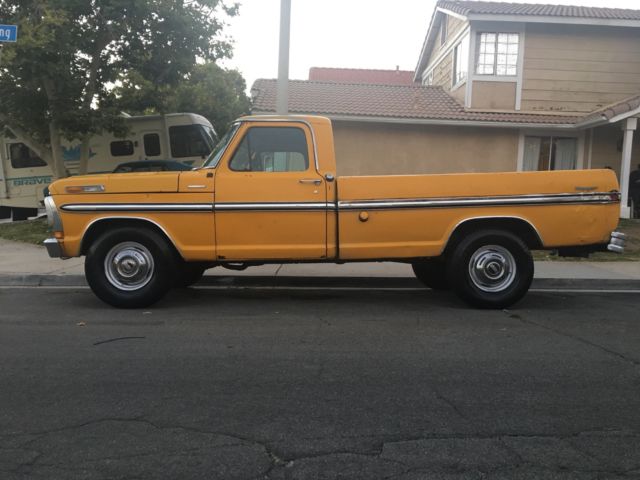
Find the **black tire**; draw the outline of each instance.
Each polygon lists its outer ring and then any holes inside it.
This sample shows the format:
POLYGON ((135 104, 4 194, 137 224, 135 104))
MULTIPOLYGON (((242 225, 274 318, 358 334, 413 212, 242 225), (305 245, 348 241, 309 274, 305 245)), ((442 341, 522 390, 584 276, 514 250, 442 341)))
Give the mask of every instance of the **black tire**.
POLYGON ((199 263, 179 262, 177 269, 174 284, 175 287, 180 288, 186 288, 198 282, 202 277, 206 269, 206 267, 199 263))
POLYGON ((38 208, 32 209, 34 208, 25 208, 14 207, 12 210, 12 217, 13 221, 22 221, 26 220, 30 217, 37 216, 38 212, 38 208))
POLYGON ((161 299, 171 287, 176 269, 175 255, 165 238, 160 234, 150 229, 144 228, 121 227, 107 231, 97 238, 88 249, 85 262, 85 273, 89 286, 96 295, 107 304, 120 308, 141 308, 149 306, 161 299))
POLYGON ((532 256, 526 244, 517 236, 509 232, 500 230, 484 230, 470 234, 456 245, 447 264, 447 278, 454 292, 470 305, 482 308, 501 309, 513 305, 527 293, 533 279, 534 267, 532 256))
POLYGON ((446 273, 446 265, 444 259, 440 258, 434 258, 430 259, 423 259, 412 262, 412 268, 416 278, 428 287, 434 290, 447 290, 450 288, 446 273))

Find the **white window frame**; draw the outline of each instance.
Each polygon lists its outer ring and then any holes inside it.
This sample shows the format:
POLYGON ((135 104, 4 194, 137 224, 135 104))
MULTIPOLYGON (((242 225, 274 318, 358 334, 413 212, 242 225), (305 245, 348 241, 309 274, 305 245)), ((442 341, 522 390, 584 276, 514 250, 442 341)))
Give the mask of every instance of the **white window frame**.
POLYGON ((446 43, 448 35, 448 16, 444 16, 442 22, 441 21, 440 40, 440 46, 442 46, 446 43))
MULTIPOLYGON (((478 44, 474 53, 474 62, 475 74, 481 76, 510 77, 516 77, 519 59, 519 55, 520 34, 516 32, 488 31, 481 31, 476 34, 477 38, 476 43, 478 44), (491 64, 485 63, 480 64, 480 58, 483 54, 481 51, 483 45, 482 40, 482 35, 494 35, 493 46, 493 53, 484 53, 484 55, 490 55, 494 58, 491 64), (500 40, 501 36, 505 36, 509 37, 513 36, 517 37, 517 46, 515 54, 506 52, 502 54, 499 52, 500 40), (511 56, 516 56, 514 65, 507 62, 505 68, 514 68, 514 73, 499 73, 499 67, 501 66, 498 61, 500 55, 511 56), (479 72, 480 66, 491 66, 493 73, 487 73, 479 72)), ((507 47, 510 46, 508 38, 507 40, 507 47)), ((485 45, 491 45, 491 43, 485 42, 485 45)))
POLYGON ((433 85, 433 81, 434 77, 433 70, 431 70, 426 76, 424 80, 424 85, 431 86, 433 85))
POLYGON ((575 170, 581 170, 585 168, 585 131, 579 131, 559 129, 548 129, 538 130, 528 129, 526 130, 520 130, 519 134, 517 164, 517 171, 521 172, 524 171, 525 137, 551 137, 572 138, 576 138, 576 159, 575 170))
POLYGON ((455 90, 467 82, 469 78, 470 74, 468 69, 469 61, 469 56, 471 56, 470 45, 470 38, 467 32, 462 37, 459 42, 455 44, 452 50, 452 89, 450 90, 455 90), (462 47, 466 43, 467 50, 467 58, 466 73, 464 77, 459 79, 455 77, 457 77, 457 69, 458 57, 457 52, 459 47, 462 47))

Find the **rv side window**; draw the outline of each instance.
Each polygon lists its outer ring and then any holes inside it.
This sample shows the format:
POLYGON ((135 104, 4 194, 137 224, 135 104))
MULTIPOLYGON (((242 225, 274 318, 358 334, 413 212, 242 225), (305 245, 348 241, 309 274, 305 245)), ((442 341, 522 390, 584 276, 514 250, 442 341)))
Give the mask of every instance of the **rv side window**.
POLYGON ((173 126, 169 128, 171 151, 173 158, 194 157, 203 157, 208 155, 213 149, 215 145, 215 141, 202 125, 183 125, 181 126, 173 126))
POLYGON ((128 156, 133 155, 134 151, 134 145, 132 141, 128 140, 123 140, 121 141, 114 141, 110 143, 110 150, 112 156, 128 156))
POLYGON ((152 133, 154 134, 145 134, 143 138, 144 142, 145 156, 158 156, 161 154, 160 139, 158 134, 152 133))
POLYGON ((16 169, 23 168, 29 168, 46 166, 46 162, 40 158, 37 154, 23 143, 12 143, 8 145, 10 159, 12 168, 16 169))

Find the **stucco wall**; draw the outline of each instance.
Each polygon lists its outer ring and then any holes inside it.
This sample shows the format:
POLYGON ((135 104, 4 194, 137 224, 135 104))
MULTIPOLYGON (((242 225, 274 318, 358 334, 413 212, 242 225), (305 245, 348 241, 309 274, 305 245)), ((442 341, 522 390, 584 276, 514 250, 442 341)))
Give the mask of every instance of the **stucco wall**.
POLYGON ((588 112, 636 94, 640 91, 640 32, 635 28, 624 28, 539 24, 527 24, 525 32, 522 110, 546 110, 576 112, 588 112))
POLYGON ((360 122, 334 122, 335 147, 338 164, 337 171, 339 175, 363 175, 472 172, 514 171, 517 167, 518 131, 511 129, 380 124, 360 122))
POLYGON ((482 109, 515 110, 516 83, 504 82, 492 82, 474 81, 473 85, 472 108, 482 109))

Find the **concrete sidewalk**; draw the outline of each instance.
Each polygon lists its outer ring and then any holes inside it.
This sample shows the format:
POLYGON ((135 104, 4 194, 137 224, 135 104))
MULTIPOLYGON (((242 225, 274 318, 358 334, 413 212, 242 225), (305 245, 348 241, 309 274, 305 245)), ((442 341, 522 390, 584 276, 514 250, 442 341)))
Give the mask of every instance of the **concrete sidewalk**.
MULTIPOLYGON (((234 271, 222 268, 211 269, 206 273, 206 277, 302 277, 385 278, 413 278, 413 273, 410 266, 406 264, 387 262, 366 262, 340 265, 328 264, 286 264, 251 267, 243 271, 234 271)), ((84 258, 75 258, 63 260, 49 258, 44 247, 0 239, 0 277, 31 276, 83 276, 84 258)), ((535 264, 535 279, 571 280, 589 280, 640 281, 640 262, 600 262, 578 261, 542 261, 535 264)))

